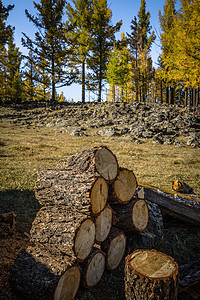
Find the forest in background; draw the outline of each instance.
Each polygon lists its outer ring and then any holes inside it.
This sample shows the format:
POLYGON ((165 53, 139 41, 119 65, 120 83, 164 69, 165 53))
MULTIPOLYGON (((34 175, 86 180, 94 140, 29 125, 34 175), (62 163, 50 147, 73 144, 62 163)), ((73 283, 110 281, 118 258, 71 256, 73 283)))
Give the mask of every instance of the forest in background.
POLYGON ((64 94, 57 95, 56 88, 77 83, 82 86, 82 103, 87 100, 85 95, 86 89, 94 93, 98 102, 102 102, 102 91, 105 83, 109 83, 109 89, 107 93, 107 101, 125 101, 152 102, 183 105, 197 110, 199 103, 200 69, 200 0, 181 0, 178 10, 176 6, 177 0, 166 0, 163 9, 163 13, 159 12, 161 52, 158 63, 155 69, 150 53, 152 45, 155 40, 155 33, 152 29, 150 22, 150 12, 146 10, 146 0, 141 0, 140 8, 136 16, 131 21, 129 33, 123 33, 120 40, 116 40, 116 34, 120 29, 122 21, 112 24, 112 12, 108 7, 106 0, 73 0, 71 4, 64 0, 42 0, 33 3, 37 14, 32 15, 25 9, 25 13, 28 20, 34 24, 37 29, 33 40, 23 33, 22 43, 28 50, 28 56, 21 53, 14 41, 14 29, 7 21, 10 11, 14 9, 14 5, 5 6, 1 0, 0 2, 0 103, 18 103, 23 101, 48 100, 61 102, 66 100, 64 94))

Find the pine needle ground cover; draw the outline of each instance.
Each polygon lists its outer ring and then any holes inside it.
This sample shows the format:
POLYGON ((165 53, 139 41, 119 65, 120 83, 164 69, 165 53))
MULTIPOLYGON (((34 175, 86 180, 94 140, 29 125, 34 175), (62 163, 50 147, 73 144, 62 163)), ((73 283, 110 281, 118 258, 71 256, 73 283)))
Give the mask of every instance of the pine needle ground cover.
MULTIPOLYGON (((3 238, 0 239, 0 245, 2 252, 2 256, 6 250, 6 254, 1 261, 1 267, 3 271, 3 275, 0 281, 0 298, 9 299, 10 295, 9 287, 8 283, 9 269, 20 249, 24 247, 28 241, 28 235, 31 224, 34 219, 39 207, 34 195, 34 187, 36 179, 36 172, 38 168, 51 167, 55 166, 60 159, 89 148, 100 145, 107 145, 117 157, 120 166, 133 170, 139 182, 152 185, 167 190, 171 190, 172 180, 181 179, 192 187, 196 194, 200 194, 200 176, 199 172, 200 166, 200 150, 186 145, 182 148, 177 148, 173 145, 166 145, 154 144, 150 139, 142 139, 143 143, 139 144, 132 142, 126 137, 103 137, 94 135, 86 136, 73 136, 66 132, 60 132, 54 127, 34 127, 14 125, 9 122, 0 122, 0 207, 1 213, 13 211, 17 214, 17 232, 15 237, 3 238)), ((200 232, 197 228, 189 227, 182 223, 176 222, 172 224, 168 220, 166 224, 165 235, 159 246, 159 250, 167 253, 177 259, 179 263, 183 263, 195 258, 200 249, 200 232)), ((82 292, 81 299, 96 299, 98 293, 98 299, 104 299, 109 296, 109 299, 124 299, 123 286, 123 278, 119 268, 109 279, 109 285, 106 284, 106 273, 100 284, 92 290, 82 292), (102 296, 97 292, 98 288, 101 289, 102 296), (112 294, 112 298, 109 294, 108 288, 112 294), (110 283, 112 277, 114 283, 110 283)), ((2 108, 1 113, 8 114, 9 110, 2 108)))

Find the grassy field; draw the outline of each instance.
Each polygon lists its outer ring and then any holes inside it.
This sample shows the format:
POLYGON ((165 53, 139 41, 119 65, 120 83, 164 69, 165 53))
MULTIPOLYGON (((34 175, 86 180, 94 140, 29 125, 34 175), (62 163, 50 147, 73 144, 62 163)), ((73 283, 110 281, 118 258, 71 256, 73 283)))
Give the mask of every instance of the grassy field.
MULTIPOLYGON (((67 133, 58 133, 55 128, 40 127, 36 128, 21 126, 21 127, 1 122, 0 127, 0 209, 3 212, 13 211, 17 213, 17 226, 18 232, 22 235, 26 232, 28 233, 32 222, 39 207, 34 195, 34 187, 36 179, 36 173, 37 169, 56 166, 59 160, 80 151, 96 146, 105 145, 109 147, 117 157, 120 166, 133 170, 139 182, 156 186, 163 189, 171 190, 172 180, 181 179, 193 188, 195 193, 200 194, 200 150, 185 146, 182 148, 177 148, 173 145, 160 145, 152 143, 152 140, 143 140, 144 144, 137 144, 124 137, 103 138, 99 136, 77 137, 72 136, 67 133)), ((165 228, 166 237, 159 246, 159 250, 165 251, 167 254, 172 255, 181 261, 189 260, 196 248, 200 249, 200 232, 195 229, 187 228, 188 238, 186 242, 182 227, 174 225, 165 228)), ((24 235, 21 239, 27 241, 24 235)))

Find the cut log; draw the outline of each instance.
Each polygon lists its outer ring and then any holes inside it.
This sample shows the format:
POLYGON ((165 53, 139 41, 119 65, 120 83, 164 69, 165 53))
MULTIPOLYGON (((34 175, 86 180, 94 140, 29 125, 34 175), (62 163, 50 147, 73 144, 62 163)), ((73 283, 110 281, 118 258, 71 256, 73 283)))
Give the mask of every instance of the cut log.
POLYGON ((132 201, 125 205, 112 205, 113 210, 116 214, 116 219, 117 217, 118 221, 115 225, 120 228, 123 232, 127 233, 130 232, 137 231, 141 232, 145 230, 148 224, 149 217, 149 213, 147 203, 142 199, 133 199, 132 201))
POLYGON ((94 247, 92 252, 87 260, 81 264, 82 271, 82 275, 83 281, 84 286, 88 287, 92 287, 98 284, 104 272, 105 268, 105 253, 99 249, 95 247, 94 247))
POLYGON ((111 204, 112 202, 116 203, 118 202, 124 204, 122 203, 127 203, 132 199, 136 192, 137 186, 137 181, 135 176, 133 172, 129 170, 122 168, 121 168, 119 173, 113 184, 113 188, 112 186, 113 191, 110 192, 111 193, 113 192, 113 197, 111 194, 110 198, 111 204))
POLYGON ((146 299, 150 300, 157 299, 163 300, 164 299, 177 299, 178 291, 178 266, 174 259, 164 253, 158 252, 155 250, 137 250, 126 257, 125 268, 125 296, 127 300, 131 300, 146 299))
POLYGON ((128 237, 128 243, 132 249, 150 249, 154 248, 158 245, 161 240, 163 236, 163 229, 164 231, 163 224, 163 219, 162 214, 158 206, 158 205, 155 204, 148 201, 145 201, 148 207, 149 217, 148 221, 148 225, 144 231, 140 232, 133 232, 130 234, 127 233, 128 237))
POLYGON ((112 226, 113 217, 113 213, 112 209, 108 206, 95 218, 95 224, 96 232, 95 239, 97 243, 102 243, 107 237, 108 236, 112 226))
POLYGON ((75 255, 79 261, 85 260, 89 255, 92 249, 94 243, 95 237, 95 225, 92 219, 87 217, 82 213, 74 211, 66 210, 65 207, 43 207, 38 213, 34 221, 30 232, 32 237, 32 241, 38 244, 41 244, 49 249, 53 249, 59 252, 63 253, 67 255, 69 251, 73 250, 75 255))
POLYGON ((41 247, 29 246, 26 250, 22 250, 18 255, 12 268, 10 274, 10 283, 13 290, 25 299, 29 300, 36 299, 48 300, 52 299, 57 300, 73 300, 79 287, 81 275, 80 268, 77 264, 74 258, 69 255, 62 256, 62 255, 48 251, 48 249, 41 247))
POLYGON ((170 215, 176 218, 195 224, 200 224, 200 200, 198 196, 192 195, 184 195, 162 190, 152 186, 139 184, 139 185, 143 190, 145 200, 148 200, 159 205, 160 208, 162 212, 170 215))
POLYGON ((71 170, 61 169, 45 169, 38 172, 38 175, 35 187, 35 192, 36 198, 42 206, 60 205, 64 206, 78 210, 87 214, 97 214, 103 210, 107 202, 108 194, 108 184, 103 178, 99 177, 95 177, 89 172, 79 173, 71 170))
POLYGON ((87 171, 98 174, 106 180, 107 180, 111 181, 115 179, 118 174, 119 167, 118 166, 118 162, 116 157, 112 152, 111 150, 104 146, 100 146, 102 147, 96 147, 86 150, 85 150, 59 162, 57 166, 59 168, 65 168, 69 169, 69 168, 75 171, 76 170, 81 173, 87 171))
POLYGON ((108 237, 101 245, 102 250, 106 253, 106 265, 109 270, 113 270, 118 267, 124 255, 126 247, 126 237, 122 231, 114 227, 113 226, 108 237))

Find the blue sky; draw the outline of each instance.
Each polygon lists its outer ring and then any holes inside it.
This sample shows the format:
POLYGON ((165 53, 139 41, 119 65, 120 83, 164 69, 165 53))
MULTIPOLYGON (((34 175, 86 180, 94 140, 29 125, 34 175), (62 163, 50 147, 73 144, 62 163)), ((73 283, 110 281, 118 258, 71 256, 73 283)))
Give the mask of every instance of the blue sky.
MULTIPOLYGON (((22 32, 26 33, 29 37, 34 38, 34 33, 36 29, 33 24, 29 22, 25 15, 25 9, 27 9, 31 14, 35 15, 37 11, 34 7, 32 0, 3 0, 4 5, 13 4, 15 5, 14 9, 10 12, 10 15, 8 19, 8 23, 15 27, 15 42, 22 52, 26 51, 21 45, 22 32)), ((108 5, 112 12, 113 17, 111 22, 114 24, 122 19, 123 23, 120 32, 130 32, 131 21, 138 13, 141 4, 141 0, 108 0, 108 5)), ((151 17, 150 22, 153 30, 159 35, 160 30, 159 27, 159 10, 163 11, 163 7, 165 3, 165 0, 146 0, 146 10, 150 11, 151 17)), ((69 101, 72 97, 75 101, 79 101, 81 97, 81 88, 77 85, 71 85, 73 86, 63 88, 64 95, 69 101)), ((160 52, 159 42, 159 38, 157 38, 155 43, 152 48, 152 52, 151 53, 154 63, 156 63, 158 56, 160 52)), ((60 94, 61 89, 57 90, 60 94)), ((35 0, 36 4, 39 0, 35 0)))

